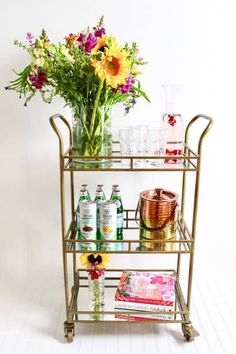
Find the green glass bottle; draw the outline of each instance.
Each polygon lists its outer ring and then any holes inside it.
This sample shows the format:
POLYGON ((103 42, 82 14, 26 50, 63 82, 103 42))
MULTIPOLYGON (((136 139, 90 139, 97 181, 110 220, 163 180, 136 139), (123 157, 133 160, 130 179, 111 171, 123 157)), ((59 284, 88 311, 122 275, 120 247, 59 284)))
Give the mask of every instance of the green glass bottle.
POLYGON ((113 184, 112 186, 112 190, 110 198, 110 200, 112 200, 113 194, 116 189, 120 190, 119 189, 119 185, 117 184, 113 184))
POLYGON ((81 187, 83 188, 80 188, 87 191, 88 198, 88 201, 91 201, 91 197, 88 190, 88 184, 82 184, 81 187))
POLYGON ((95 201, 97 205, 97 239, 99 240, 101 239, 100 228, 100 204, 104 201, 105 201, 104 193, 102 189, 101 188, 97 188, 95 196, 95 201))
POLYGON ((80 213, 79 202, 85 200, 89 200, 88 197, 88 193, 86 189, 81 189, 80 192, 79 201, 77 206, 76 215, 76 225, 78 233, 79 235, 80 231, 80 213))
POLYGON ((97 186, 97 190, 101 190, 103 193, 104 200, 106 200, 106 197, 104 191, 104 190, 103 186, 104 188, 103 184, 98 184, 97 186))
POLYGON ((116 202, 117 206, 117 240, 122 240, 123 238, 123 233, 124 215, 124 210, 122 201, 120 191, 119 189, 114 189, 112 197, 112 201, 113 200, 116 202))

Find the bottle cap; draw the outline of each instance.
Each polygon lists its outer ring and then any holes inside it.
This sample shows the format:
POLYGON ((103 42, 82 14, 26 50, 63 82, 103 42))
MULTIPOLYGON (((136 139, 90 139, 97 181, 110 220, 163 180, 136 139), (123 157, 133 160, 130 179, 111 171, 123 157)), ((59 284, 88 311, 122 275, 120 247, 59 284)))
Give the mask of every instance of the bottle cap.
POLYGON ((96 189, 96 195, 97 193, 101 194, 102 193, 103 195, 103 191, 100 189, 96 189))

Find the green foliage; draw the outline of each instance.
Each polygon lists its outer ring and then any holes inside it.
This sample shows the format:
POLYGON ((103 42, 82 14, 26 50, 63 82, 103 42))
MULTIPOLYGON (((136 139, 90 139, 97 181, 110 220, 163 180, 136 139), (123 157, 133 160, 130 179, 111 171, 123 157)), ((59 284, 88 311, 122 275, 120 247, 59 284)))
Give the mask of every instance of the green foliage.
POLYGON ((39 37, 33 39, 32 34, 27 34, 28 43, 24 44, 17 40, 13 43, 29 53, 29 64, 19 73, 15 73, 18 77, 10 82, 6 89, 14 90, 26 98, 26 103, 39 92, 44 102, 50 103, 54 96, 58 95, 63 98, 66 104, 73 108, 79 105, 90 106, 94 105, 97 99, 97 105, 113 105, 119 102, 123 103, 130 108, 138 97, 142 96, 149 101, 148 97, 140 87, 140 82, 136 80, 136 67, 143 64, 142 60, 137 58, 138 48, 134 41, 130 48, 127 42, 120 50, 126 53, 126 56, 130 66, 130 72, 129 76, 138 84, 130 86, 130 90, 121 90, 119 85, 114 90, 105 80, 100 91, 101 78, 96 71, 92 62, 93 60, 100 61, 106 54, 106 48, 113 46, 113 37, 107 35, 107 44, 95 52, 86 50, 86 46, 91 39, 98 41, 99 37, 95 37, 96 31, 103 30, 103 16, 92 31, 88 28, 84 31, 78 34, 72 34, 65 38, 65 41, 57 44, 51 43, 44 28, 39 37), (100 90, 98 99, 98 90, 100 90))

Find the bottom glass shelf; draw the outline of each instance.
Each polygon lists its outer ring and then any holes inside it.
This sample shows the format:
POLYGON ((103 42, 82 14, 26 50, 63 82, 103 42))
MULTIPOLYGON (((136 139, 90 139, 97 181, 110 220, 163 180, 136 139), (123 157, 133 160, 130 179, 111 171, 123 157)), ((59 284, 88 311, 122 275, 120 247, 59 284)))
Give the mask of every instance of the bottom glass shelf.
POLYGON ((123 310, 121 311, 114 308, 115 303, 114 302, 115 294, 119 280, 123 270, 121 269, 110 269, 106 271, 105 286, 105 304, 103 311, 97 312, 88 311, 89 305, 89 294, 87 272, 83 269, 78 269, 76 276, 74 285, 72 288, 71 297, 69 307, 69 317, 71 322, 140 322, 149 321, 163 323, 186 323, 189 314, 179 282, 178 277, 174 270, 151 270, 141 269, 143 270, 126 269, 123 271, 161 272, 175 275, 175 307, 173 311, 139 311, 123 310))

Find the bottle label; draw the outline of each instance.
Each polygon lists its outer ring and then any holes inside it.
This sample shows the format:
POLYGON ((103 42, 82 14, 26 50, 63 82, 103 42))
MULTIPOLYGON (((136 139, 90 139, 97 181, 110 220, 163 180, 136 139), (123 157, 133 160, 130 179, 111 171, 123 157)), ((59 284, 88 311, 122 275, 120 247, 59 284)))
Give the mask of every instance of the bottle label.
POLYGON ((123 213, 118 213, 117 216, 117 228, 123 228, 124 220, 124 218, 123 213))
POLYGON ((121 205, 121 204, 120 200, 114 200, 117 206, 118 209, 121 205))
POLYGON ((116 205, 114 202, 110 201, 109 203, 102 203, 100 207, 100 224, 99 226, 102 239, 107 240, 115 240, 116 238, 117 218, 116 205))
POLYGON ((82 237, 83 238, 88 240, 91 239, 96 239, 97 219, 97 212, 96 203, 94 202, 80 202, 80 230, 82 237))

